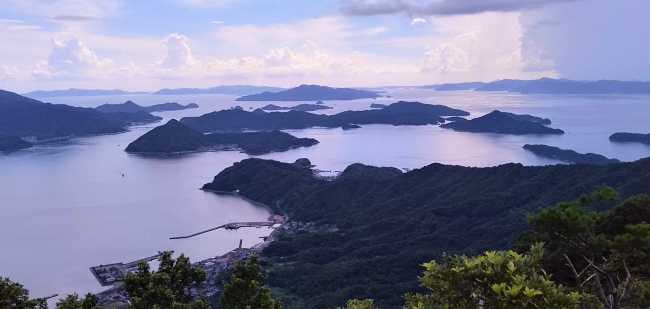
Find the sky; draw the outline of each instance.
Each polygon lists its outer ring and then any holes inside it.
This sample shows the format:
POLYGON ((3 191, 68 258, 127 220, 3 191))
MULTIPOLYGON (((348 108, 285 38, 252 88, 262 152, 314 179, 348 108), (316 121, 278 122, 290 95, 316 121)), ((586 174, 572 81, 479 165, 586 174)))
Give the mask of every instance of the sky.
POLYGON ((0 5, 0 88, 19 92, 74 88, 154 91, 163 88, 195 87, 199 88, 243 84, 291 87, 303 84, 318 84, 339 87, 360 87, 418 85, 472 81, 490 81, 507 78, 530 79, 545 77, 585 80, 612 79, 650 81, 650 19, 645 16, 650 9, 650 1, 642 0, 159 0, 1 0, 0 5))

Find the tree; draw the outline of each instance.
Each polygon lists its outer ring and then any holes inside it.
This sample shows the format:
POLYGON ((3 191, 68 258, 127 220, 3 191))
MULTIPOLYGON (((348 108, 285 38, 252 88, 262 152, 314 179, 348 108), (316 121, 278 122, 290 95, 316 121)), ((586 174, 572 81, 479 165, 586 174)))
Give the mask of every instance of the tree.
POLYGON ((373 300, 369 299, 361 301, 359 300, 349 300, 347 303, 345 308, 336 308, 339 309, 375 309, 373 302, 373 300))
POLYGON ((11 281, 7 278, 0 277, 0 308, 25 309, 47 309, 47 305, 44 299, 29 299, 29 291, 19 284, 11 281))
POLYGON ((76 294, 69 295, 65 298, 56 303, 56 309, 98 309, 102 308, 98 306, 98 300, 93 294, 89 293, 84 296, 86 298, 80 299, 78 295, 76 294))
POLYGON ((542 242, 530 247, 530 254, 519 254, 513 251, 489 252, 474 258, 463 256, 444 256, 441 265, 434 261, 423 265, 426 269, 425 274, 420 281, 425 288, 431 290, 431 294, 406 295, 406 309, 475 309, 544 308, 567 309, 577 308, 581 295, 575 292, 571 292, 561 285, 556 285, 540 266, 544 251, 542 242))
POLYGON ((128 293, 131 299, 133 309, 171 308, 174 309, 206 309, 209 307, 206 298, 195 299, 190 293, 191 289, 195 288, 205 280, 205 273, 203 269, 192 267, 189 259, 182 254, 175 260, 172 257, 172 252, 160 252, 160 256, 157 260, 160 262, 158 271, 154 272, 151 271, 147 262, 141 262, 138 266, 138 270, 136 274, 127 274, 124 279, 124 288, 128 293))
MULTIPOLYGON (((639 298, 645 298, 646 287, 642 281, 648 276, 650 240, 650 221, 650 197, 644 196, 634 197, 609 211, 603 211, 603 205, 619 200, 618 194, 610 187, 600 187, 589 196, 583 196, 577 201, 560 203, 553 207, 540 210, 537 215, 530 216, 526 219, 535 227, 533 233, 528 235, 529 241, 547 241, 552 243, 559 254, 555 254, 554 263, 558 269, 566 268, 571 275, 579 292, 592 291, 606 309, 624 308, 627 301, 639 302, 639 298), (558 265, 562 256, 564 265, 558 265), (630 297, 631 293, 636 295, 630 297)), ((582 302, 582 308, 587 308, 586 304, 582 302)))
POLYGON ((223 289, 219 302, 219 309, 282 309, 280 301, 273 299, 268 286, 261 286, 262 282, 268 278, 268 271, 263 271, 259 263, 259 255, 253 254, 248 262, 244 263, 238 262, 235 263, 234 269, 229 283, 224 282, 223 289))

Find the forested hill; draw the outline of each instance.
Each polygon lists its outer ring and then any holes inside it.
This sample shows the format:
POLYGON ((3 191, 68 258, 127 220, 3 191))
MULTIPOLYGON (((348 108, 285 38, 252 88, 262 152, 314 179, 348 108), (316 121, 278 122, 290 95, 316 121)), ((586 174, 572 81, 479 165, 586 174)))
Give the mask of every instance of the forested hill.
POLYGON ((316 126, 333 128, 348 124, 381 124, 404 125, 422 125, 443 123, 444 119, 440 116, 469 116, 468 112, 439 105, 433 105, 416 102, 409 102, 399 101, 379 110, 347 111, 332 115, 320 115, 297 111, 267 113, 263 112, 250 112, 234 109, 209 113, 198 117, 185 117, 180 120, 183 124, 197 131, 206 132, 250 130, 266 130, 303 129, 316 126))
POLYGON ((45 103, 21 96, 15 93, 0 90, 0 135, 7 135, 19 137, 34 137, 39 140, 43 140, 67 137, 115 133, 123 132, 128 125, 135 123, 146 123, 158 121, 162 118, 145 113, 129 115, 118 113, 108 116, 93 109, 69 106, 62 104, 55 104, 45 103))
POLYGON ((335 224, 341 230, 331 233, 307 233, 284 237, 270 245, 263 253, 273 261, 270 283, 276 292, 283 294, 287 308, 331 308, 342 305, 349 299, 374 298, 378 308, 401 308, 403 292, 418 290, 417 276, 421 275, 421 264, 441 257, 442 253, 463 253, 473 255, 485 251, 511 248, 520 233, 529 227, 518 217, 540 207, 551 206, 560 201, 572 200, 602 184, 607 184, 618 190, 623 198, 637 194, 650 193, 650 159, 604 166, 586 165, 526 166, 510 164, 487 168, 475 168, 434 164, 402 174, 386 171, 378 177, 377 169, 355 164, 353 177, 344 177, 328 182, 311 177, 309 171, 290 164, 258 159, 247 159, 224 170, 204 188, 229 191, 238 190, 243 196, 271 205, 280 200, 281 208, 297 221, 335 224))

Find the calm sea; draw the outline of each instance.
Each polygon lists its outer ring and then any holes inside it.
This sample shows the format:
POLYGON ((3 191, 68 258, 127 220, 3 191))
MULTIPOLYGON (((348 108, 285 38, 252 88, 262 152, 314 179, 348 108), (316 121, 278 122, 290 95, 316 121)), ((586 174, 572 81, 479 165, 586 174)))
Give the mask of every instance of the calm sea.
MULTIPOLYGON (((267 229, 218 230, 195 238, 171 241, 169 237, 189 234, 233 221, 263 221, 268 215, 265 210, 233 197, 218 196, 198 189, 225 168, 249 156, 234 152, 205 153, 164 157, 131 155, 122 151, 127 145, 156 125, 135 128, 125 134, 80 138, 61 144, 47 145, 0 156, 0 275, 24 284, 37 297, 55 294, 98 292, 103 290, 89 271, 90 266, 115 262, 126 262, 155 254, 158 250, 174 250, 198 260, 222 254, 236 247, 242 238, 245 246, 251 246, 269 233, 267 229)), ((434 126, 408 126, 366 125, 357 130, 315 129, 287 131, 295 136, 317 138, 321 143, 315 146, 261 156, 265 158, 289 162, 306 156, 321 170, 341 171, 349 164, 358 162, 371 165, 416 168, 435 162, 447 164, 484 167, 514 162, 530 165, 559 164, 555 160, 540 158, 522 149, 525 143, 541 143, 582 152, 593 152, 628 162, 650 156, 650 146, 635 144, 616 144, 608 142, 608 136, 618 131, 650 133, 650 96, 585 96, 521 95, 508 93, 452 92, 437 92, 429 90, 395 89, 387 92, 394 97, 374 100, 332 101, 325 103, 334 108, 323 113, 332 114, 347 110, 365 110, 372 103, 388 104, 401 100, 413 100, 463 109, 478 117, 495 109, 551 118, 553 127, 563 129, 567 134, 560 136, 515 136, 453 132, 434 126)), ((88 107, 131 100, 145 106, 164 102, 197 103, 201 108, 184 111, 156 113, 166 119, 194 116, 239 105, 247 110, 264 106, 269 102, 235 102, 235 96, 215 95, 162 96, 135 95, 130 96, 51 98, 42 101, 88 107)), ((313 102, 273 102, 281 107, 313 102)))

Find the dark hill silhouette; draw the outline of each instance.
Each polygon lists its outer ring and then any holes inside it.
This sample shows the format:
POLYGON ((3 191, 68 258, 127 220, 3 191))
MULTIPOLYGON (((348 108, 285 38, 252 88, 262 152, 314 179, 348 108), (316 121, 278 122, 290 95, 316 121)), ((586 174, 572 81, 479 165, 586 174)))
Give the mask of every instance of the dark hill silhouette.
POLYGON ((125 151, 135 153, 169 154, 176 153, 218 150, 229 150, 233 147, 239 148, 247 154, 256 155, 287 150, 298 147, 308 147, 317 144, 316 140, 308 138, 297 138, 287 133, 278 131, 266 132, 222 133, 204 134, 191 129, 176 120, 173 119, 163 125, 155 128, 128 145, 125 151))
POLYGON ((545 145, 535 145, 527 144, 523 146, 524 149, 532 152, 536 155, 555 159, 566 162, 578 164, 609 165, 608 164, 620 163, 620 161, 616 159, 610 159, 604 156, 598 154, 592 153, 581 154, 572 150, 567 150, 556 147, 545 145))
POLYGON ((114 113, 118 112, 131 113, 139 112, 141 111, 149 113, 154 112, 169 111, 182 110, 200 107, 196 103, 191 103, 185 106, 177 103, 168 103, 158 104, 150 106, 144 107, 137 104, 129 100, 127 102, 120 104, 104 104, 100 106, 95 108, 97 110, 103 113, 114 113))
POLYGON ((195 130, 203 132, 216 132, 250 130, 261 131, 265 130, 302 129, 313 127, 327 127, 331 128, 340 127, 348 123, 361 124, 423 125, 432 124, 438 124, 445 121, 440 116, 468 116, 467 112, 440 105, 432 105, 415 102, 408 102, 400 101, 382 109, 361 111, 348 111, 333 115, 320 115, 304 112, 293 111, 269 113, 249 112, 241 110, 224 110, 203 115, 199 117, 187 117, 179 120, 184 124, 195 130))
POLYGON ((620 133, 615 133, 610 136, 609 139, 610 141, 615 142, 625 143, 626 142, 634 142, 646 144, 650 145, 650 134, 629 133, 623 132, 618 132, 620 133))
POLYGON ((564 131, 546 127, 540 123, 536 122, 518 120, 505 113, 496 110, 488 114, 478 118, 466 121, 458 121, 450 123, 442 124, 441 127, 463 132, 480 132, 504 134, 522 135, 531 134, 564 134, 564 131))

